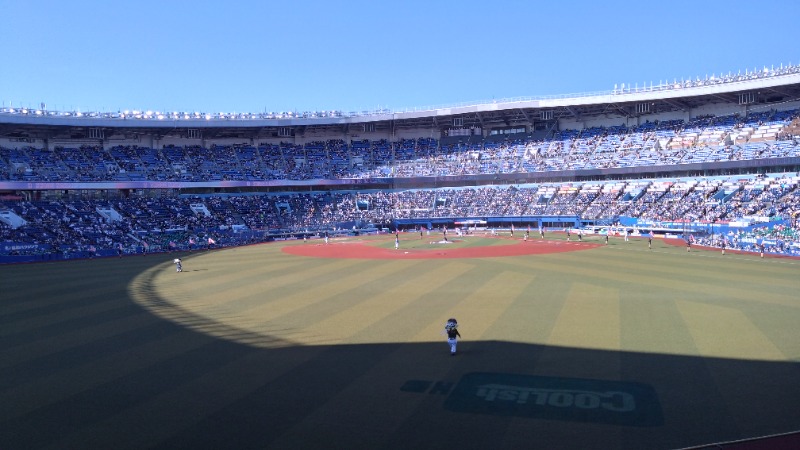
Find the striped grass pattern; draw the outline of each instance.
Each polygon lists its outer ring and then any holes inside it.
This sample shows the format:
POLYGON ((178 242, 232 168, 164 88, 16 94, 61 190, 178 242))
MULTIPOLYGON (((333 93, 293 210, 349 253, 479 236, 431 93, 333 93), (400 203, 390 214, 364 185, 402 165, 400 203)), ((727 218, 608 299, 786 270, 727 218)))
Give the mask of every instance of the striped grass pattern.
MULTIPOLYGON (((282 245, 320 245, 320 241, 273 244, 182 254, 184 273, 175 273, 172 254, 0 267, 0 448, 426 448, 456 445, 461 448, 678 448, 800 429, 800 390, 797 383, 800 357, 800 261, 684 249, 655 241, 651 251, 645 241, 612 240, 611 244, 580 252, 493 258, 437 259, 338 259, 291 256, 281 250, 282 245), (655 389, 664 420, 656 426, 638 427, 590 423, 577 414, 574 420, 551 420, 447 411, 441 405, 462 376, 474 371, 643 383, 655 389), (442 331, 448 317, 457 317, 463 337, 457 357, 451 359, 442 331), (414 394, 400 390, 411 379, 439 387, 414 394)), ((467 237, 460 246, 503 245, 500 241, 467 237)), ((366 244, 394 248, 394 235, 366 244)), ((335 240, 331 245, 362 245, 335 240)))

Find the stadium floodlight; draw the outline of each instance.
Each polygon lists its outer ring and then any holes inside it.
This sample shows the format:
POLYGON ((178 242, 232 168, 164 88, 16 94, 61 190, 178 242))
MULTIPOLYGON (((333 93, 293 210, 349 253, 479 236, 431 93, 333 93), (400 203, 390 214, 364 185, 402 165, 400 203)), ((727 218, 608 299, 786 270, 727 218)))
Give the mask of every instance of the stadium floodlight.
POLYGON ((206 120, 210 120, 211 119, 211 115, 210 114, 206 114, 205 117, 206 120))
POLYGON ((44 113, 40 110, 36 110, 35 113, 37 115, 41 115, 44 113))

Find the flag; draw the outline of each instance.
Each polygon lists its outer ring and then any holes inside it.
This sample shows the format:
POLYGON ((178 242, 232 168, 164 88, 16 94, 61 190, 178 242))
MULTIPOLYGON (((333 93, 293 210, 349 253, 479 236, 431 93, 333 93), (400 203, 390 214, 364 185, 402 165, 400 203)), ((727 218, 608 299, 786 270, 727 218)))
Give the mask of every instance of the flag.
POLYGON ((145 241, 143 241, 143 246, 146 248, 150 247, 149 246, 149 244, 145 241))
POLYGON ((170 241, 169 243, 169 247, 172 248, 176 247, 176 243, 174 241, 170 241))
POLYGON ((208 239, 208 244, 214 244, 216 243, 215 240, 210 237, 208 239))
POLYGON ((194 245, 196 243, 194 238, 190 238, 189 240, 189 244, 194 245))

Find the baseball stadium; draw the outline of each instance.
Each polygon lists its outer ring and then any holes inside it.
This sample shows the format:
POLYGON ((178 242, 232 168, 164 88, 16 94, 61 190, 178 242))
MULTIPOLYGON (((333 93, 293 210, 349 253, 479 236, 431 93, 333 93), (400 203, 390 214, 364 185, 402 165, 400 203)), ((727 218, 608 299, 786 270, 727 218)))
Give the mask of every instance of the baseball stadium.
POLYGON ((696 449, 758 450, 800 448, 800 223, 800 66, 782 65, 640 86, 619 85, 605 92, 510 99, 401 110, 217 113, 141 110, 98 112, 2 107, 0 118, 0 449, 274 448, 403 449, 419 448, 696 449))

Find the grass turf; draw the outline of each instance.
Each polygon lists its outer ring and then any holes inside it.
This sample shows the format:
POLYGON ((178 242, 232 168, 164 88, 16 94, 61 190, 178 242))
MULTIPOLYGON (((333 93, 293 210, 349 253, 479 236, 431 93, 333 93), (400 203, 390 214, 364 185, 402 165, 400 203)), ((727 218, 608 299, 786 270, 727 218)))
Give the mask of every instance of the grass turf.
MULTIPOLYGON (((176 254, 0 267, 3 285, 0 307, 0 444, 3 448, 188 446, 401 448, 455 445, 465 448, 515 448, 534 441, 548 448, 674 448, 795 430, 800 419, 796 381, 800 347, 798 295, 800 261, 676 248, 656 239, 651 251, 646 241, 614 239, 607 245, 587 251, 546 255, 446 260, 336 260, 286 255, 274 244, 181 255, 185 272, 177 274, 171 262, 176 254), (592 423, 579 415, 558 420, 448 411, 442 407, 449 391, 413 394, 400 389, 411 380, 454 386, 467 374, 484 372, 641 383, 653 388, 664 419, 657 425, 637 427, 592 423), (457 358, 450 358, 440 330, 450 316, 458 318, 464 338, 457 358)), ((401 248, 428 248, 432 239, 401 233, 401 248)), ((450 246, 507 245, 508 240, 467 238, 450 246)), ((394 248, 394 235, 371 239, 373 245, 394 248)), ((603 243, 601 237, 584 237, 585 241, 603 243)))

